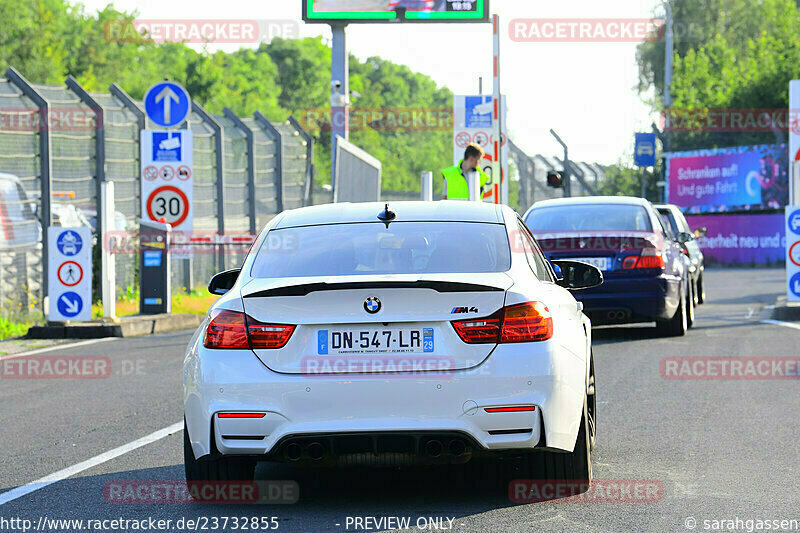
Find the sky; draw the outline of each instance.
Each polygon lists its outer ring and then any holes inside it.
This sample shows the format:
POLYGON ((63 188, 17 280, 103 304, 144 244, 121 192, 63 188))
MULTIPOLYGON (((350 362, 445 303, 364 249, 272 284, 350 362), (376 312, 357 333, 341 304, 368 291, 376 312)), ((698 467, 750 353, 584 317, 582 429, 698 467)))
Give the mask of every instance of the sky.
MULTIPOLYGON (((644 101, 653 95, 640 95, 637 90, 638 70, 635 58, 636 42, 516 42, 511 39, 509 22, 518 19, 536 19, 538 29, 545 32, 544 19, 646 19, 663 16, 659 0, 564 0, 556 3, 536 0, 491 0, 492 11, 500 16, 501 38, 501 86, 508 103, 508 130, 510 138, 527 153, 562 156, 562 149, 548 132, 552 127, 568 145, 571 159, 609 164, 621 161, 632 165, 634 131, 648 131, 655 118, 644 101)), ((490 93, 492 81, 492 33, 490 24, 387 24, 365 25, 356 24, 347 27, 347 42, 350 52, 361 59, 377 56, 402 64, 431 77, 437 84, 448 87, 456 94, 478 94, 478 77, 483 77, 484 94, 490 93)), ((115 0, 114 5, 120 10, 137 12, 140 19, 247 19, 263 21, 298 21, 300 37, 321 35, 329 41, 332 34, 328 25, 302 23, 300 0, 226 0, 222 2, 199 2, 195 0, 115 0)), ((88 12, 105 7, 109 0, 82 0, 88 12)), ((231 50, 241 45, 210 45, 209 50, 231 50)))

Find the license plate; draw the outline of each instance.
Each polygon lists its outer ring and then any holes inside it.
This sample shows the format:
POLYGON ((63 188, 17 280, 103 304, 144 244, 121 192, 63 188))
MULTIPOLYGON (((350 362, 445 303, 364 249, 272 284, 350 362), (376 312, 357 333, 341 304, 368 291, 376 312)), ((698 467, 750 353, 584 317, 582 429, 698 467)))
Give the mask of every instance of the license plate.
POLYGON ((610 270, 611 259, 607 257, 595 257, 591 258, 569 258, 569 260, 582 262, 590 264, 596 267, 602 271, 610 270))
POLYGON ((428 353, 434 351, 434 333, 432 328, 370 328, 366 329, 330 329, 318 330, 318 355, 345 354, 407 353, 428 353))

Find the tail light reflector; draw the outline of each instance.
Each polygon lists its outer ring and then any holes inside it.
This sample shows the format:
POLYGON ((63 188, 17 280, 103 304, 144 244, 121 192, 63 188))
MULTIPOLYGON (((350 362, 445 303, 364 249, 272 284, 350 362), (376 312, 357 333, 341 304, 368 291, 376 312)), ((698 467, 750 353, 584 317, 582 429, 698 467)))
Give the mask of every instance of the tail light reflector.
POLYGON ((262 323, 241 312, 226 310, 217 310, 214 314, 206 329, 204 341, 204 346, 208 348, 223 349, 272 349, 284 347, 295 330, 296 325, 272 324, 262 323))
POLYGON ((509 306, 503 308, 489 317, 451 322, 459 337, 466 343, 475 344, 527 342, 542 341, 550 339, 553 334, 553 325, 552 316, 547 307, 540 302, 526 302, 526 303, 509 306))
POLYGON ((485 412, 489 413, 506 412, 524 412, 535 411, 535 406, 517 406, 513 407, 504 407, 488 408, 484 408, 485 412))
POLYGON ((239 413, 233 412, 235 413, 218 413, 218 418, 248 419, 259 419, 264 417, 266 413, 243 413, 239 412, 239 413))

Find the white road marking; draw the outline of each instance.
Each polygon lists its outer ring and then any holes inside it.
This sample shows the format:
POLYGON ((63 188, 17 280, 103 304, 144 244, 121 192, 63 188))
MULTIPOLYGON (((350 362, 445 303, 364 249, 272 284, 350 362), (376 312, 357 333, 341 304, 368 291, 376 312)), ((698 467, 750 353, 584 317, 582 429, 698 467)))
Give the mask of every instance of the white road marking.
POLYGON ((800 330, 800 324, 780 321, 776 320, 766 319, 768 320, 761 320, 762 324, 763 323, 787 327, 800 330))
POLYGON ((30 483, 0 494, 0 506, 67 478, 123 455, 134 450, 173 434, 183 429, 183 422, 181 421, 151 434, 96 456, 92 458, 44 477, 30 483))
POLYGON ((15 354, 0 356, 0 361, 33 355, 61 349, 66 349, 88 345, 103 342, 122 339, 119 337, 110 337, 106 338, 93 339, 72 343, 65 343, 15 354))

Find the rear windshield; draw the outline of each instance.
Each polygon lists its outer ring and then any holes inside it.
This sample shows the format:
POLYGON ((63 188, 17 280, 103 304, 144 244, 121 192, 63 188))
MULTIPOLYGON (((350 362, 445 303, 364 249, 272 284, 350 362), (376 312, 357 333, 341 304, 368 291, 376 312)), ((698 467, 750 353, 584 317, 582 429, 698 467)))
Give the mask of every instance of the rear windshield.
POLYGON ((538 208, 530 212, 525 221, 526 225, 535 233, 540 233, 546 231, 615 231, 619 230, 636 231, 652 231, 650 220, 645 207, 634 205, 608 204, 594 204, 576 205, 569 205, 545 207, 538 208))
POLYGON ((387 228, 382 222, 368 223, 322 225, 271 230, 258 252, 250 274, 256 278, 359 275, 370 274, 445 273, 473 273, 502 272, 510 269, 510 247, 504 226, 499 224, 451 222, 394 222, 387 228))

